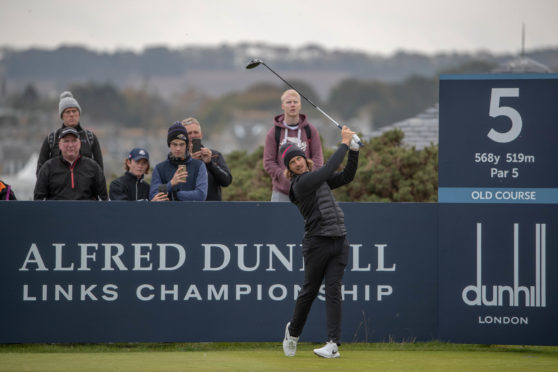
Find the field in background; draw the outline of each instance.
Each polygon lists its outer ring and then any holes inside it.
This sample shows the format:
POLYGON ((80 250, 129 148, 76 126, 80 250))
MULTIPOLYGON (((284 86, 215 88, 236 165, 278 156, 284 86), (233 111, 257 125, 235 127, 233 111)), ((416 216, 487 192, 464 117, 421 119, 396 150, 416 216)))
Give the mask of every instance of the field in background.
POLYGON ((422 371, 558 371, 558 347, 447 344, 438 342, 418 343, 381 343, 365 344, 361 343, 345 344, 340 347, 341 359, 329 360, 316 357, 311 350, 322 344, 300 343, 296 357, 288 358, 283 355, 281 343, 179 343, 163 344, 159 343, 115 344, 74 344, 0 345, 0 371, 164 371, 203 370, 209 371, 228 370, 270 371, 289 370, 333 370, 422 371))

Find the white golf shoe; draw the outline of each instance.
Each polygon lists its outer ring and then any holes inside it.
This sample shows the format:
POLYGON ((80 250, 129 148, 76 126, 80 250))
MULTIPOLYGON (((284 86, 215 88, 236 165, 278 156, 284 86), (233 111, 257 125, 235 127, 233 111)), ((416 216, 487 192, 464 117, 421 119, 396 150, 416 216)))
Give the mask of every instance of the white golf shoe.
POLYGON ((325 346, 321 348, 315 349, 313 351, 316 355, 325 358, 339 358, 340 354, 338 350, 338 347, 336 343, 332 341, 328 341, 325 346))
POLYGON ((287 357, 291 357, 295 356, 296 352, 297 344, 299 337, 295 337, 291 336, 289 332, 289 328, 290 322, 286 324, 285 332, 285 336, 283 342, 283 348, 284 352, 287 357))

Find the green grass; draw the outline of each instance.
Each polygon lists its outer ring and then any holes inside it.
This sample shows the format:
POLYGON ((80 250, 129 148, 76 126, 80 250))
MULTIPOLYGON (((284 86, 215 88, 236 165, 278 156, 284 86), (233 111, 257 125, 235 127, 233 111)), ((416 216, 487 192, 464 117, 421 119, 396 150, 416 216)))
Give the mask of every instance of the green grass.
POLYGON ((284 357, 280 343, 177 343, 61 344, 34 344, 0 345, 0 371, 180 371, 189 370, 212 371, 234 370, 243 371, 321 370, 358 371, 368 370, 385 371, 558 371, 558 347, 447 344, 438 342, 421 343, 401 343, 345 344, 340 347, 341 359, 329 360, 316 357, 311 351, 320 344, 300 343, 296 357, 290 358, 284 357))

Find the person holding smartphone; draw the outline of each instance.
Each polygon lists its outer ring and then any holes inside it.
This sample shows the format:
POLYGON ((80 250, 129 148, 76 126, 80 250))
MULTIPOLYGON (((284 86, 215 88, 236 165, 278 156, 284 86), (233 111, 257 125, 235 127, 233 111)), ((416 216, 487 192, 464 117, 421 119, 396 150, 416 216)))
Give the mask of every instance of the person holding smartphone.
POLYGON ((207 167, 208 175, 208 189, 206 201, 222 201, 222 196, 221 187, 226 187, 232 183, 232 175, 227 165, 223 156, 220 152, 202 145, 203 133, 199 122, 196 118, 190 117, 183 120, 182 123, 187 130, 190 143, 190 154, 192 158, 202 160, 207 167))
POLYGON ((188 137, 188 133, 180 121, 176 121, 168 130, 167 141, 170 151, 166 160, 158 164, 154 167, 149 196, 152 201, 156 198, 160 200, 166 195, 169 200, 180 201, 202 201, 206 199, 207 195, 208 182, 207 169, 203 161, 190 156, 189 150, 190 142, 188 137))

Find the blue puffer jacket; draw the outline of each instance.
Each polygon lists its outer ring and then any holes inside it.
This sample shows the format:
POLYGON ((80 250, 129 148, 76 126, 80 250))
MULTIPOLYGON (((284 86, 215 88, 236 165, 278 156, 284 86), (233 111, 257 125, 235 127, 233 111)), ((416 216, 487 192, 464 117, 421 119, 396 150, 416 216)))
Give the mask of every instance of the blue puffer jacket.
POLYGON ((190 201, 205 201, 207 196, 208 181, 207 170, 203 161, 189 157, 181 162, 174 159, 169 155, 168 159, 158 164, 157 164, 153 172, 149 196, 151 200, 158 192, 159 185, 165 184, 167 188, 168 196, 170 200, 190 201), (176 171, 179 164, 185 164, 187 169, 188 175, 185 183, 180 183, 173 187, 170 182, 176 171))

